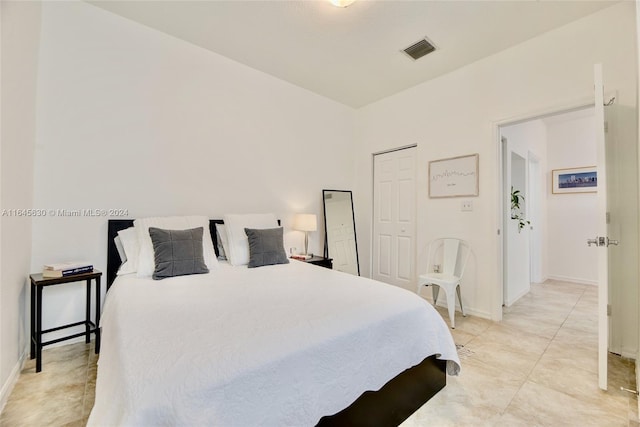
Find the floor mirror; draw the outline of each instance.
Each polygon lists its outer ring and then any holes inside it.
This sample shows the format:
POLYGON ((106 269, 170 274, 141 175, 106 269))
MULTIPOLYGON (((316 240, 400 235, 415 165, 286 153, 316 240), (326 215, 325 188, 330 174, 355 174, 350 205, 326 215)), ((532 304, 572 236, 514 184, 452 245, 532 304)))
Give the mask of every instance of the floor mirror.
POLYGON ((323 190, 324 223, 325 225, 325 257, 333 258, 333 269, 356 275, 360 275, 353 205, 352 192, 345 190, 323 190))

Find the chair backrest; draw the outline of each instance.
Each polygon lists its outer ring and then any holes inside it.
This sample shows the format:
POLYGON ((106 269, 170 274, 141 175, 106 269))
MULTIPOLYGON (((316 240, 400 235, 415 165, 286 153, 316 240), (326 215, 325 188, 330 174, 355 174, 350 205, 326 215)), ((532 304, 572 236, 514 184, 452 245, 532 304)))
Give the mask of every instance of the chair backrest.
POLYGON ((455 238, 440 238, 431 242, 429 248, 429 253, 428 272, 432 272, 435 264, 440 264, 440 272, 447 275, 452 275, 462 278, 470 252, 470 247, 469 243, 463 240, 455 238))
POLYGON ((449 275, 456 275, 456 268, 458 260, 460 241, 457 239, 451 239, 443 239, 443 250, 442 273, 449 275))

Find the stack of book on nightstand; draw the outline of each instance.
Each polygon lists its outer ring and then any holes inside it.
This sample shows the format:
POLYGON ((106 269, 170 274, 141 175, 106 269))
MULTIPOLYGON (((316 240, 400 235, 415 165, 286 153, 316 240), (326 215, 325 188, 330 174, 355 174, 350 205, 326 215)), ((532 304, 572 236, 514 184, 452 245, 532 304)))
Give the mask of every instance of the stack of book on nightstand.
POLYGON ((42 274, 44 278, 57 278, 92 272, 93 270, 93 264, 86 262, 81 262, 73 261, 71 262, 66 262, 62 263, 52 264, 45 265, 42 274))
POLYGON ((295 255, 291 255, 292 260, 293 259, 302 260, 308 260, 312 258, 312 255, 298 254, 293 254, 295 255))

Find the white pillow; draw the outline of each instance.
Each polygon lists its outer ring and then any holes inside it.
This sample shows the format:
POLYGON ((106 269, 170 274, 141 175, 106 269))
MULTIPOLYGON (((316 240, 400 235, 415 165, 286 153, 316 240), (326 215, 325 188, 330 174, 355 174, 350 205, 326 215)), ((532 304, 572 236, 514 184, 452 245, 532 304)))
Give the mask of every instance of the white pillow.
POLYGON ((279 227, 275 214, 229 214, 224 216, 225 227, 227 232, 228 248, 225 246, 225 251, 228 261, 235 266, 249 264, 249 245, 247 236, 243 228, 264 229, 275 228, 279 227))
POLYGON ((218 243, 219 259, 222 260, 227 260, 228 246, 229 246, 226 228, 224 224, 216 224, 216 227, 218 239, 218 243))
POLYGON ((203 255, 205 263, 210 270, 217 267, 218 263, 213 246, 209 226, 209 219, 204 216, 183 216, 179 217, 157 217, 137 219, 133 222, 136 230, 140 247, 137 272, 137 277, 150 277, 153 273, 155 269, 154 248, 149 233, 149 227, 155 227, 167 230, 182 230, 203 227, 203 255))
POLYGON ((126 254, 123 246, 122 243, 120 236, 116 236, 114 239, 114 243, 116 247, 121 263, 122 264, 126 262, 127 260, 126 254))
POLYGON ((118 232, 118 236, 122 244, 125 254, 126 261, 121 265, 117 273, 119 275, 134 273, 137 271, 140 246, 139 246, 137 233, 134 227, 128 228, 118 232))

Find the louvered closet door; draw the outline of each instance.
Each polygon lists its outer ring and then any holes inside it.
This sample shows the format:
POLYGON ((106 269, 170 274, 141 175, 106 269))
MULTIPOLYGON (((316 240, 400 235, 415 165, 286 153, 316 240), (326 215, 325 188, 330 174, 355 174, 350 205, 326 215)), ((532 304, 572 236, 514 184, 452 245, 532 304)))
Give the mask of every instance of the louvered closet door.
POLYGON ((373 228, 373 278, 377 280, 403 287, 412 290, 414 286, 415 252, 415 236, 416 232, 415 219, 416 206, 415 199, 415 178, 416 146, 374 156, 374 191, 373 228))

